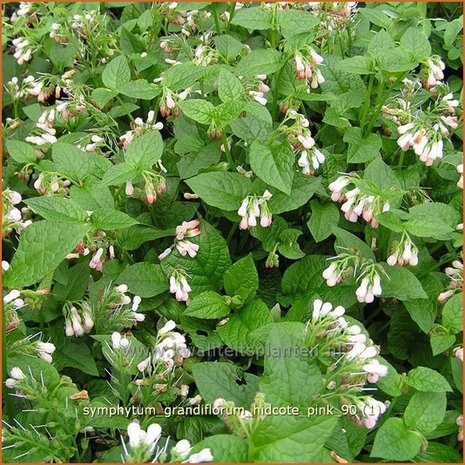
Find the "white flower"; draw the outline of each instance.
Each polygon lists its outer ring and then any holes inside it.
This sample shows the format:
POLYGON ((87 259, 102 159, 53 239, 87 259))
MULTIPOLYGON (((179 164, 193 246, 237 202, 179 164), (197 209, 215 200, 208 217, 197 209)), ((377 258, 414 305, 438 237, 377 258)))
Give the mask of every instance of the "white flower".
POLYGON ((15 289, 11 291, 8 294, 3 297, 3 300, 5 304, 9 303, 16 299, 20 297, 20 291, 15 289))
POLYGON ((206 449, 203 449, 199 452, 190 456, 187 461, 189 463, 195 463, 210 462, 214 460, 214 459, 209 448, 204 448, 206 449))
POLYGON ((163 335, 164 335, 170 332, 177 327, 175 321, 171 320, 170 320, 165 323, 165 324, 158 332, 158 334, 163 335))
POLYGON ((187 458, 190 453, 192 449, 192 447, 189 441, 185 439, 178 441, 175 446, 171 449, 171 454, 175 454, 178 459, 179 457, 179 460, 183 460, 187 458))
POLYGON ((10 371, 10 375, 13 379, 18 380, 26 379, 25 378, 25 376, 21 369, 18 367, 13 367, 10 371))

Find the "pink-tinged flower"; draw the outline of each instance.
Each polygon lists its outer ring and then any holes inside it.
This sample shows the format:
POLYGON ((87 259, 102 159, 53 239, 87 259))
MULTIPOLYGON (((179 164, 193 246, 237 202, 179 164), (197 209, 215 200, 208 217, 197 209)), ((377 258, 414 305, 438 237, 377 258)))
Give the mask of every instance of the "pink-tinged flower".
POLYGON ((177 241, 176 244, 176 248, 180 254, 180 255, 185 256, 188 254, 192 259, 196 256, 200 246, 189 241, 181 240, 183 241, 177 241))
POLYGON ((463 361, 463 348, 461 347, 457 348, 456 347, 453 351, 454 357, 458 358, 462 363, 463 361))
POLYGON ((104 252, 103 248, 99 248, 94 254, 89 264, 89 267, 98 271, 102 271, 104 262, 102 259, 103 252, 104 252))
POLYGON ((174 294, 177 300, 181 302, 186 302, 189 298, 189 292, 191 292, 191 288, 187 281, 185 277, 178 272, 175 274, 170 276, 170 293, 174 294))

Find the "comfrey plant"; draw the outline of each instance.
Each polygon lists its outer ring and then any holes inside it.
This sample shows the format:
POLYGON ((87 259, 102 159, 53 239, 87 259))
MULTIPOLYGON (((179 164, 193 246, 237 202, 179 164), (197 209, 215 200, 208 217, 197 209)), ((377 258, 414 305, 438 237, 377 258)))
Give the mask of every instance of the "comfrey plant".
POLYGON ((462 19, 456 4, 428 2, 268 2, 160 2, 58 3, 4 3, 3 8, 3 107, 2 278, 4 379, 3 402, 4 462, 69 463, 231 463, 460 462, 462 449, 463 288, 462 19))

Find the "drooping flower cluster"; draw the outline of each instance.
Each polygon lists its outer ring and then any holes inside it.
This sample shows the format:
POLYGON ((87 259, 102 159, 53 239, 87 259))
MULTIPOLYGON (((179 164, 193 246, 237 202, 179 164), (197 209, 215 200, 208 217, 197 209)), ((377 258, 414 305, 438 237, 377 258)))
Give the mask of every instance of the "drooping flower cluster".
MULTIPOLYGON (((89 265, 90 268, 100 272, 103 270, 103 266, 107 258, 111 260, 115 258, 115 251, 113 242, 104 231, 98 230, 92 236, 88 235, 82 242, 78 243, 71 253, 68 254, 65 258, 69 260, 76 259, 83 256, 92 255, 89 265)), ((89 216, 92 212, 88 212, 89 216)))
POLYGON ((461 189, 463 189, 463 163, 457 166, 456 169, 460 176, 458 183, 457 181, 457 186, 461 189))
POLYGON ((438 297, 438 301, 443 304, 457 292, 461 290, 463 286, 463 264, 459 259, 452 261, 452 266, 446 267, 445 272, 450 279, 449 289, 445 291, 440 293, 438 297))
POLYGON ((26 379, 26 377, 23 372, 19 367, 14 367, 10 370, 9 375, 10 377, 6 379, 5 384, 7 388, 18 390, 16 391, 21 391, 21 385, 26 379))
POLYGON ((377 358, 379 349, 363 332, 359 325, 350 325, 344 317, 345 309, 341 306, 334 307, 331 303, 317 299, 313 302, 312 317, 306 324, 305 335, 305 340, 308 347, 316 349, 321 357, 330 357, 333 361, 326 372, 325 383, 328 393, 328 398, 340 399, 341 403, 348 402, 356 405, 361 414, 354 416, 353 420, 369 429, 375 426, 380 415, 384 413, 387 405, 368 396, 360 396, 359 393, 364 391, 366 383, 376 383, 381 378, 387 375, 387 367, 381 364, 377 358))
POLYGON ((7 189, 2 192, 2 235, 7 236, 14 230, 20 233, 25 228, 30 225, 33 221, 23 218, 23 211, 16 207, 22 200, 22 196, 18 192, 7 189))
POLYGON ((264 75, 259 75, 255 76, 256 80, 253 84, 253 89, 248 90, 248 94, 257 102, 264 106, 267 104, 266 93, 270 91, 270 87, 263 82, 267 79, 267 74, 262 74, 264 75))
MULTIPOLYGON (((162 434, 162 427, 156 423, 149 425, 146 431, 141 428, 138 421, 133 421, 128 425, 127 432, 128 445, 123 439, 122 442, 124 452, 123 461, 126 463, 141 463, 154 462, 163 463, 167 461, 167 456, 168 440, 163 447, 158 445, 162 434)), ((213 459, 210 449, 206 448, 195 454, 191 454, 192 447, 189 441, 184 439, 177 442, 170 450, 170 462, 195 463, 211 462, 213 459)))
POLYGON ((71 337, 71 336, 80 337, 90 332, 94 326, 92 309, 86 302, 81 305, 64 305, 63 312, 65 319, 65 332, 66 336, 71 337))
POLYGON ((362 303, 372 303, 374 298, 382 295, 381 276, 382 270, 379 265, 368 260, 362 259, 352 251, 342 253, 331 259, 332 263, 323 271, 322 275, 329 287, 332 287, 353 276, 359 281, 359 286, 356 290, 357 300, 362 303))
POLYGON ((440 56, 435 55, 428 58, 422 65, 421 73, 423 85, 426 89, 430 89, 435 88, 438 84, 442 84, 444 76, 445 65, 440 56))
POLYGON ((342 203, 341 209, 344 213, 345 218, 349 221, 353 222, 357 222, 360 216, 374 228, 378 227, 379 223, 376 219, 376 215, 390 210, 390 203, 373 194, 365 194, 360 187, 347 188, 350 184, 357 186, 358 177, 354 175, 344 175, 339 177, 334 181, 330 183, 328 187, 331 192, 331 199, 336 202, 342 203))
POLYGON ((133 122, 131 122, 131 129, 119 138, 120 142, 125 150, 133 140, 134 138, 139 136, 149 131, 155 130, 159 131, 163 129, 163 123, 155 121, 156 116, 154 111, 150 110, 147 115, 146 121, 139 117, 135 118, 133 122))
POLYGON ((12 16, 11 17, 11 21, 13 24, 17 23, 22 17, 27 23, 27 18, 32 12, 33 14, 33 4, 29 2, 20 2, 19 4, 19 8, 13 12, 12 16))
POLYGON ((176 227, 176 234, 174 244, 165 250, 158 258, 161 260, 168 256, 175 247, 182 257, 188 255, 193 259, 197 254, 199 249, 199 245, 190 241, 189 239, 198 236, 201 232, 199 227, 200 223, 199 220, 192 220, 188 222, 185 221, 180 225, 176 227))
POLYGON ((32 57, 33 53, 33 49, 31 45, 30 40, 24 37, 19 37, 12 40, 12 43, 15 48, 15 51, 13 55, 19 66, 30 61, 32 57))
MULTIPOLYGON (((133 184, 133 181, 126 181, 125 192, 128 197, 138 198, 150 205, 154 203, 160 195, 166 194, 167 186, 165 176, 151 170, 144 170, 141 174, 143 181, 143 188, 133 184)), ((160 160, 156 163, 162 173, 167 171, 160 160)))
POLYGON ((286 136, 288 141, 293 148, 298 158, 298 166, 302 168, 302 173, 306 175, 312 176, 317 169, 325 162, 325 155, 318 149, 309 129, 310 122, 305 116, 292 109, 288 109, 284 118, 278 129, 282 134, 286 136), (291 120, 293 123, 288 125, 291 120))
POLYGON ((388 265, 393 266, 397 265, 402 266, 408 265, 415 266, 418 264, 418 249, 411 240, 408 234, 404 232, 399 242, 395 244, 395 246, 391 254, 387 259, 388 265))
MULTIPOLYGON (((172 115, 176 117, 180 115, 180 109, 177 102, 184 101, 189 95, 191 90, 189 88, 181 92, 176 93, 165 87, 162 87, 162 96, 160 99, 160 114, 166 118, 172 115)), ((154 82, 163 82, 163 78, 157 78, 154 82)))
POLYGON ((189 298, 189 294, 192 290, 187 280, 185 271, 178 269, 174 269, 171 274, 169 279, 170 289, 170 293, 175 295, 176 299, 180 302, 187 302, 189 298))
MULTIPOLYGON (((3 317, 6 324, 6 330, 10 331, 18 327, 20 320, 18 316, 17 310, 25 306, 25 302, 23 298, 21 298, 21 293, 18 289, 14 289, 9 292, 3 297, 3 317)), ((2 260, 2 268, 4 272, 9 268, 9 264, 2 260)))
POLYGON ((241 219, 239 227, 243 230, 257 226, 257 218, 260 218, 260 225, 263 227, 269 227, 272 222, 272 215, 268 207, 268 201, 271 199, 272 195, 267 189, 262 196, 250 195, 243 199, 240 207, 237 212, 241 219))
MULTIPOLYGON (((433 94, 434 99, 426 110, 417 103, 414 98, 420 88, 419 80, 413 81, 404 79, 404 86, 401 90, 400 97, 395 98, 387 105, 383 106, 384 116, 396 123, 399 136, 396 142, 403 151, 413 149, 415 153, 426 166, 431 166, 434 161, 443 157, 444 139, 448 137, 451 130, 457 129, 459 123, 457 113, 457 108, 460 102, 454 98, 446 85, 438 81, 433 94)), ((438 68, 442 76, 442 71, 438 68)))
POLYGON ((37 135, 32 135, 25 138, 26 141, 38 146, 42 146, 46 144, 52 144, 57 143, 56 130, 53 126, 55 119, 56 114, 55 109, 51 109, 43 112, 37 121, 36 126, 41 132, 37 135))
POLYGON ((309 4, 313 12, 318 16, 319 22, 319 27, 321 31, 328 31, 328 32, 340 30, 347 30, 347 23, 353 19, 356 11, 357 2, 310 2, 309 4))
POLYGON ((295 74, 298 80, 306 80, 310 87, 306 90, 310 93, 310 88, 314 89, 326 81, 325 80, 320 70, 320 66, 323 62, 323 57, 316 52, 312 47, 306 47, 294 55, 295 69, 295 74))

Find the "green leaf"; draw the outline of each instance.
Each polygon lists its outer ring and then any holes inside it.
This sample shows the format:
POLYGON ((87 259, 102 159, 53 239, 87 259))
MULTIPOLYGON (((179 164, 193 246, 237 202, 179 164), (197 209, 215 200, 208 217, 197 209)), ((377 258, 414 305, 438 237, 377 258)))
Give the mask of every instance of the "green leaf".
POLYGON ((373 67, 373 61, 371 57, 367 56, 355 56, 343 60, 338 63, 338 67, 343 71, 347 73, 353 74, 360 75, 372 74, 374 72, 373 67))
POLYGON ((386 190, 398 187, 400 188, 400 184, 395 174, 391 168, 383 161, 381 157, 377 157, 367 165, 364 175, 363 179, 371 182, 377 186, 381 190, 386 190))
POLYGON ((317 192, 321 193, 322 186, 321 185, 321 177, 310 177, 299 173, 295 173, 291 191, 289 195, 282 192, 273 192, 273 196, 268 203, 270 210, 273 214, 277 214, 294 210, 306 204, 311 197, 317 192))
POLYGON ((409 51, 399 47, 400 48, 394 48, 387 50, 379 50, 376 52, 376 56, 380 69, 388 73, 400 73, 412 70, 418 66, 418 62, 414 59, 409 51))
POLYGON ((413 395, 408 404, 404 414, 404 422, 407 428, 417 431, 424 435, 433 431, 440 425, 444 418, 446 410, 447 401, 445 392, 418 392, 413 395))
POLYGON ((276 17, 278 27, 280 30, 283 37, 287 39, 295 35, 303 33, 309 34, 312 29, 319 24, 317 17, 311 13, 300 9, 284 9, 279 11, 278 9, 276 17))
POLYGON ((264 30, 272 28, 272 14, 271 9, 260 6, 256 7, 248 8, 241 9, 236 11, 231 23, 233 25, 241 26, 247 29, 252 30, 264 30))
POLYGON ((410 208, 409 212, 410 216, 405 226, 408 232, 419 237, 432 237, 440 240, 446 237, 454 230, 456 226, 461 220, 460 213, 449 205, 438 202, 428 202, 416 205, 410 208))
POLYGON ((217 328, 218 334, 224 343, 233 349, 244 354, 252 355, 262 348, 263 348, 269 327, 273 322, 271 314, 266 304, 258 300, 254 300, 228 318, 228 322, 217 328))
POLYGON ((383 293, 383 297, 392 297, 404 301, 412 299, 424 299, 428 298, 420 282, 412 272, 405 268, 397 266, 393 267, 383 263, 383 268, 387 276, 382 279, 383 293))
POLYGON ((306 255, 302 251, 297 241, 299 237, 303 234, 300 230, 288 228, 283 231, 279 234, 278 252, 285 257, 294 260, 301 258, 306 255))
POLYGON ((240 80, 233 74, 225 69, 221 69, 219 74, 218 83, 218 94, 220 98, 223 102, 230 100, 239 100, 244 98, 244 89, 242 84, 240 80))
POLYGON ((247 178, 239 173, 221 172, 211 172, 198 175, 185 181, 192 190, 196 194, 209 205, 219 208, 226 211, 233 211, 239 208, 242 201, 247 195, 251 187, 251 181, 247 178))
POLYGON ((67 270, 65 277, 66 279, 64 283, 58 282, 54 285, 53 294, 62 301, 76 301, 82 299, 88 287, 90 274, 90 270, 87 260, 76 264, 67 270))
POLYGON ((451 334, 457 334, 463 331, 463 293, 457 293, 447 301, 442 312, 442 322, 443 326, 447 328, 451 334))
POLYGON ((56 369, 60 371, 67 367, 74 368, 92 376, 99 376, 99 372, 92 354, 89 348, 86 344, 72 342, 64 345, 55 352, 53 356, 53 362, 56 369))
POLYGON ((16 140, 7 140, 5 143, 8 154, 18 163, 23 164, 35 163, 37 158, 36 156, 36 152, 33 146, 25 142, 20 141, 16 140))
POLYGON ((432 334, 430 338, 431 347, 433 356, 439 355, 444 352, 448 349, 455 343, 456 339, 455 335, 439 334, 432 334))
POLYGON ((174 229, 162 230, 147 226, 141 225, 135 225, 123 230, 118 231, 118 242, 125 250, 134 250, 139 248, 143 243, 161 238, 169 237, 175 235, 174 229))
POLYGON ((422 31, 415 27, 410 27, 412 28, 407 29, 401 38, 400 42, 400 46, 405 49, 411 52, 416 60, 423 59, 431 55, 431 46, 427 37, 422 31))
POLYGON ((89 227, 85 225, 46 220, 32 223, 22 232, 17 250, 13 257, 10 268, 4 275, 3 285, 10 288, 16 287, 21 288, 36 283, 56 268, 65 257, 82 239, 89 227))
POLYGON ((151 100, 158 96, 160 92, 159 87, 153 84, 149 84, 146 79, 138 79, 138 80, 128 82, 117 89, 119 93, 131 98, 145 100, 151 100))
POLYGON ((463 15, 459 16, 461 17, 455 19, 452 21, 448 22, 444 31, 444 35, 443 37, 444 41, 444 45, 448 48, 452 46, 456 39, 458 35, 463 29, 463 15))
POLYGON ((163 148, 164 146, 162 138, 159 131, 155 130, 146 133, 132 141, 125 153, 125 161, 133 165, 135 165, 140 169, 147 169, 153 166, 161 157, 163 153, 163 148))
POLYGON ((216 435, 210 436, 195 444, 190 454, 197 453, 206 448, 210 449, 216 463, 247 463, 248 445, 244 439, 228 434, 218 434, 216 435))
POLYGON ((103 177, 102 182, 103 186, 119 185, 127 181, 131 181, 137 174, 136 167, 129 163, 121 163, 114 165, 107 171, 103 177))
POLYGON ((373 252, 366 242, 360 239, 353 234, 343 229, 339 228, 333 228, 333 233, 336 237, 335 247, 335 251, 339 254, 340 249, 346 249, 348 248, 353 250, 362 257, 368 259, 375 261, 375 257, 373 252))
POLYGON ((271 186, 275 187, 289 196, 291 193, 294 171, 294 156, 292 151, 287 143, 276 145, 270 148, 256 141, 251 144, 249 157, 251 168, 258 177, 271 186))
POLYGON ((225 271, 229 268, 231 261, 227 243, 220 233, 208 223, 202 219, 200 226, 201 233, 198 237, 190 240, 199 244, 199 251, 194 259, 180 256, 176 250, 162 261, 162 266, 166 274, 169 275, 172 269, 178 267, 182 267, 186 272, 188 276, 188 281, 192 289, 191 298, 207 290, 219 291, 223 285, 223 278, 225 271))
POLYGON ((371 161, 378 156, 382 145, 381 139, 379 135, 372 133, 365 137, 363 137, 361 128, 356 127, 348 129, 345 133, 343 140, 349 144, 347 159, 348 163, 363 163, 371 161))
POLYGON ((277 462, 281 463, 300 462, 320 462, 325 442, 332 434, 337 424, 337 417, 324 415, 307 418, 286 415, 288 416, 269 416, 259 423, 250 439, 249 448, 249 457, 248 461, 262 463, 270 463, 277 462))
MULTIPOLYGON (((265 49, 260 49, 252 51, 239 62, 236 68, 236 74, 239 76, 255 76, 261 74, 271 74, 279 70, 282 65, 280 61, 281 56, 280 53, 273 49, 269 48, 265 49)), ((247 12, 249 10, 243 10, 247 12)))
POLYGON ((419 452, 423 442, 422 437, 416 433, 406 428, 401 418, 388 418, 386 422, 378 429, 370 456, 389 460, 402 461, 406 461, 411 459, 419 452))
POLYGON ((229 314, 230 308, 226 305, 223 297, 214 291, 205 291, 195 297, 184 312, 184 315, 198 318, 211 319, 216 319, 221 318, 229 314))
POLYGON ((101 208, 114 208, 114 201, 110 191, 101 181, 91 177, 86 179, 82 187, 74 185, 70 187, 70 199, 81 206, 83 209, 92 211, 101 208))
MULTIPOLYGON (((319 393, 323 386, 323 379, 315 357, 310 354, 303 343, 298 337, 297 327, 290 328, 283 324, 277 323, 271 330, 266 346, 266 354, 264 364, 264 374, 260 381, 260 389, 265 395, 265 400, 275 406, 296 406, 303 410, 312 404, 312 399, 319 393)), ((293 324, 298 326, 302 332, 304 328, 301 324, 293 324)))
POLYGON ((192 373, 196 384, 202 397, 207 404, 213 404, 214 401, 219 398, 234 402, 236 406, 241 407, 249 408, 258 389, 257 377, 241 371, 238 367, 231 363, 221 362, 204 362, 192 365, 192 373), (238 383, 243 377, 246 383, 238 383))
POLYGON ((446 444, 434 442, 429 441, 427 447, 425 451, 420 451, 412 460, 412 462, 419 463, 461 463, 463 460, 463 456, 456 450, 452 447, 446 444))
POLYGON ((209 125, 212 121, 212 114, 214 107, 212 103, 206 100, 200 99, 192 99, 184 101, 178 103, 179 106, 184 115, 185 115, 193 120, 202 124, 209 125))
POLYGON ((139 262, 124 269, 124 271, 117 277, 117 284, 126 284, 128 287, 130 292, 143 298, 153 297, 160 294, 169 289, 168 280, 160 265, 144 262, 139 262))
POLYGON ((310 255, 305 257, 293 264, 285 271, 281 284, 283 294, 288 295, 292 295, 294 298, 303 294, 310 289, 316 289, 322 285, 324 281, 322 276, 322 272, 329 264, 325 256, 310 255))
POLYGON ((174 92, 192 87, 195 82, 197 82, 205 71, 205 68, 197 66, 190 62, 184 63, 168 68, 163 74, 163 79, 162 84, 174 92))
POLYGON ((258 273, 257 272, 254 261, 251 254, 250 254, 236 262, 227 270, 224 276, 224 288, 229 296, 233 296, 237 295, 241 296, 243 300, 253 297, 258 289, 259 285, 258 273))
POLYGON ((235 59, 241 52, 242 48, 242 44, 239 40, 229 35, 225 34, 223 35, 214 37, 214 42, 219 53, 228 61, 235 59))
POLYGON ((436 371, 426 367, 417 367, 417 368, 410 370, 406 379, 405 378, 405 383, 419 391, 426 392, 430 391, 433 392, 451 392, 452 390, 446 379, 436 371))
POLYGON ((336 206, 332 203, 321 204, 319 201, 313 200, 310 203, 312 213, 307 225, 312 235, 316 242, 320 242, 332 235, 334 226, 336 228, 339 221, 339 212, 336 206))
POLYGON ((216 125, 221 128, 224 128, 237 119, 244 109, 246 105, 245 101, 239 100, 227 100, 213 109, 211 116, 216 125))
POLYGON ((120 55, 112 60, 108 64, 103 71, 102 75, 102 79, 104 86, 112 90, 117 90, 126 84, 131 80, 131 75, 129 66, 127 60, 125 56, 120 55))
POLYGON ((118 93, 117 91, 113 91, 105 88, 97 88, 92 91, 91 96, 92 99, 96 105, 100 108, 102 108, 106 106, 118 93))
POLYGON ((48 197, 36 197, 24 200, 24 203, 33 211, 47 220, 52 220, 83 224, 87 221, 87 212, 81 208, 79 204, 72 200, 54 196, 48 197))
POLYGON ((93 228, 101 230, 110 230, 123 229, 134 225, 139 222, 125 213, 118 210, 108 209, 98 209, 92 213, 90 217, 91 223, 93 228))
POLYGON ((55 165, 56 171, 75 180, 80 181, 90 175, 101 175, 103 166, 98 162, 101 161, 106 165, 109 162, 94 154, 90 153, 86 153, 71 144, 58 142, 53 145, 52 152, 52 158, 55 165), (98 161, 95 157, 101 159, 98 161))

